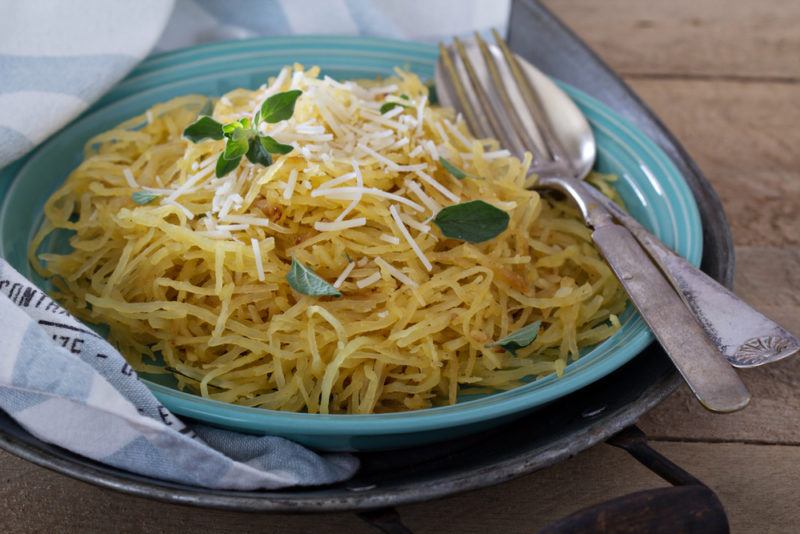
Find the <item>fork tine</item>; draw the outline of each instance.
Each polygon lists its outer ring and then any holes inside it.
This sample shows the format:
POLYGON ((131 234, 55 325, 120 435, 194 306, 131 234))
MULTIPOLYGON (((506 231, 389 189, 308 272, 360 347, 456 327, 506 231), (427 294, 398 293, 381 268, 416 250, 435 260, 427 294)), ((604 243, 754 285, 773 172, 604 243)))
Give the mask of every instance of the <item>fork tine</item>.
POLYGON ((474 67, 467 54, 462 42, 458 38, 454 38, 454 45, 463 65, 470 83, 471 88, 478 102, 477 110, 488 125, 488 134, 498 139, 505 146, 510 146, 511 141, 504 128, 502 128, 500 119, 485 90, 476 72, 474 67))
POLYGON ((528 79, 522 71, 518 62, 499 33, 493 29, 492 33, 504 57, 526 103, 530 110, 533 117, 543 136, 549 155, 553 159, 557 159, 564 164, 571 167, 571 163, 567 157, 564 149, 554 132, 548 116, 544 113, 542 104, 538 95, 528 79))
POLYGON ((487 45, 478 32, 475 32, 475 39, 478 45, 492 82, 493 88, 500 98, 504 107, 508 111, 507 115, 517 136, 514 140, 517 145, 506 147, 513 150, 517 154, 523 154, 526 150, 532 153, 535 162, 541 160, 542 156, 537 148, 537 144, 531 137, 529 133, 522 123, 519 116, 515 113, 513 104, 500 74, 495 58, 491 53, 487 45))
POLYGON ((460 78, 448 50, 442 42, 439 45, 441 61, 447 74, 447 80, 453 88, 458 99, 463 113, 470 130, 476 135, 485 137, 487 134, 483 127, 478 121, 475 115, 464 86, 461 82, 460 78))

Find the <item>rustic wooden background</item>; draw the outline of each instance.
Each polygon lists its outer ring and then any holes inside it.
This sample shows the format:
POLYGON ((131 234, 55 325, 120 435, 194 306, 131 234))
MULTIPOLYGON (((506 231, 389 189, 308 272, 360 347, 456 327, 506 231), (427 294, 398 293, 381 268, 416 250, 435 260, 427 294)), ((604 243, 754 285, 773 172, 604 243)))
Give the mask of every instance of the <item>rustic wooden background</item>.
MULTIPOLYGON (((796 0, 672 0, 666 3, 635 0, 544 0, 547 5, 591 45, 661 117, 692 154, 720 194, 733 230, 737 259, 736 291, 744 298, 794 332, 800 334, 800 2, 796 0)), ((764 368, 741 372, 755 399, 742 413, 724 416, 705 414, 684 390, 674 395, 639 422, 654 441, 654 446, 712 487, 720 496, 728 512, 734 532, 797 532, 800 523, 800 361, 799 357, 764 368)), ((0 453, 0 526, 7 531, 75 531, 86 532, 125 531, 174 532, 191 531, 241 532, 249 531, 370 533, 374 531, 352 515, 268 516, 211 511, 162 504, 98 489, 0 453)), ((602 444, 562 464, 506 484, 441 500, 402 507, 399 514, 415 532, 530 532, 577 509, 634 491, 665 484, 621 451, 602 444)))

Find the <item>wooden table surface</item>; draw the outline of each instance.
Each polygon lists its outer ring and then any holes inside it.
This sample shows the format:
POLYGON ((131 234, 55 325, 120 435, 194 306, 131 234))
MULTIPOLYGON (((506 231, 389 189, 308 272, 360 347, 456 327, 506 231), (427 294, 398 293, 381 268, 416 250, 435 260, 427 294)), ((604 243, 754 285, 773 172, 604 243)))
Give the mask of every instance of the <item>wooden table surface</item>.
MULTIPOLYGON (((737 259, 736 292, 793 332, 800 334, 800 3, 796 0, 673 0, 665 3, 636 0, 546 0, 547 5, 585 39, 631 86, 653 108, 694 157, 721 196, 733 231, 737 259)), ((725 416, 705 414, 683 389, 639 421, 656 448, 708 484, 724 502, 734 532, 797 532, 800 522, 800 357, 741 373, 753 395, 753 403, 743 412, 725 416)), ((0 452, 0 525, 5 531, 61 531, 238 532, 249 531, 369 533, 375 531, 352 515, 271 516, 209 511, 158 503, 103 490, 51 472, 0 452)), ((562 464, 502 485, 441 500, 402 507, 400 516, 416 532, 533 532, 545 524, 585 506, 634 491, 665 485, 662 481, 619 450, 601 444, 562 464)))

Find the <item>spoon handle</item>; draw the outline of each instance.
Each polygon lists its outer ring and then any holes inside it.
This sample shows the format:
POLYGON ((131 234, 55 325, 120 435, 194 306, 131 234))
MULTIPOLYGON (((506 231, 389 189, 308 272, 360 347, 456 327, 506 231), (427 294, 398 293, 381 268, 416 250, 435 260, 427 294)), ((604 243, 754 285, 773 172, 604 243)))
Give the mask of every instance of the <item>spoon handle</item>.
POLYGON ((735 371, 711 342, 703 329, 661 272, 649 258, 628 229, 609 220, 604 224, 597 224, 592 235, 593 240, 620 281, 633 303, 695 395, 705 408, 715 412, 725 413, 743 409, 751 398, 748 390, 735 371))
POLYGON ((760 313, 723 286, 668 248, 634 219, 594 188, 588 187, 593 197, 601 203, 638 241, 649 254, 706 331, 708 336, 734 367, 754 367, 782 359, 800 352, 800 340, 776 323, 760 313))

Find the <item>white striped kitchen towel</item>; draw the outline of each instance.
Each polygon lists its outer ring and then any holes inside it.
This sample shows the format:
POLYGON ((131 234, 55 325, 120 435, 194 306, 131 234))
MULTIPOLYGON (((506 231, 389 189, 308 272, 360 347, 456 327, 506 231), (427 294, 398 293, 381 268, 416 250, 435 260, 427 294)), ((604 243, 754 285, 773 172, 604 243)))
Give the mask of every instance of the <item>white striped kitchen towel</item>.
POLYGON ((0 320, 3 341, 0 345, 0 408, 36 437, 105 464, 155 478, 210 488, 247 490, 280 488, 289 486, 327 484, 349 478, 358 469, 358 459, 346 454, 320 455, 283 438, 251 436, 200 425, 188 427, 161 405, 119 353, 108 342, 81 323, 0 258, 0 320))

